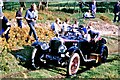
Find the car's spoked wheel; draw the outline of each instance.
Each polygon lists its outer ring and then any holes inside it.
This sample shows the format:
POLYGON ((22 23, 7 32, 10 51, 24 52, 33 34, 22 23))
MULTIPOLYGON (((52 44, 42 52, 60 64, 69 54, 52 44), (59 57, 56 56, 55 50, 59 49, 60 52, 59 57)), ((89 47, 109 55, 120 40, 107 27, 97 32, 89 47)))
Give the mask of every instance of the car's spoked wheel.
POLYGON ((103 63, 106 62, 108 55, 108 48, 106 47, 104 47, 103 52, 101 56, 101 60, 103 63))
POLYGON ((78 53, 74 53, 70 58, 69 63, 68 61, 67 74, 70 76, 76 74, 79 68, 80 64, 80 57, 78 53))
POLYGON ((39 61, 40 55, 39 50, 38 49, 34 49, 33 53, 32 54, 32 65, 33 69, 39 69, 40 65, 40 59, 39 61))

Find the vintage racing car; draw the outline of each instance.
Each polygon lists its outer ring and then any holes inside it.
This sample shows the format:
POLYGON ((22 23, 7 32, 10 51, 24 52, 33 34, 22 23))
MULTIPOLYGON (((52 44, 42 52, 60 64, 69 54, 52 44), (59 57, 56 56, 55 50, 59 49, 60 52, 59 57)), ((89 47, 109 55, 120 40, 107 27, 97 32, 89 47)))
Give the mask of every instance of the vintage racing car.
POLYGON ((72 75, 76 74, 80 66, 85 65, 86 67, 90 67, 91 66, 86 64, 93 64, 105 62, 108 56, 108 49, 106 45, 106 40, 104 38, 100 38, 97 42, 92 41, 90 42, 86 41, 80 34, 77 34, 77 32, 74 32, 75 35, 71 35, 71 33, 73 34, 73 32, 69 31, 67 34, 68 35, 63 36, 53 37, 50 41, 49 43, 43 42, 35 42, 31 45, 34 47, 32 54, 32 65, 34 68, 38 68, 38 67, 42 66, 43 62, 45 64, 49 63, 54 65, 55 64, 56 64, 62 67, 67 67, 67 75, 72 75))

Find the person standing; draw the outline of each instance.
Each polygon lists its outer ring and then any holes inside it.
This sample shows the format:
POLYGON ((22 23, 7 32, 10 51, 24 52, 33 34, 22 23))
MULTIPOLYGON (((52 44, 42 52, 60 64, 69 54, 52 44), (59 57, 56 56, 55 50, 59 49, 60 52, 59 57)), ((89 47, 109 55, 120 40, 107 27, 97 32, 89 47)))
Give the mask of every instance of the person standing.
POLYGON ((23 7, 20 7, 18 11, 16 12, 16 16, 18 27, 22 28, 22 17, 23 19, 22 15, 23 7))
POLYGON ((10 27, 11 27, 10 23, 9 23, 7 18, 5 17, 3 13, 1 13, 0 16, 0 35, 1 37, 5 37, 7 42, 8 42, 9 37, 10 39, 9 35, 10 27))
POLYGON ((113 22, 116 22, 116 18, 118 17, 117 23, 118 22, 119 22, 120 19, 118 15, 119 15, 120 9, 120 1, 118 1, 114 6, 114 10, 113 11, 114 15, 114 19, 113 22))
POLYGON ((89 8, 91 11, 93 17, 95 17, 97 7, 96 6, 96 0, 92 0, 92 2, 90 2, 89 7, 89 8))
POLYGON ((32 35, 32 33, 33 33, 35 40, 38 41, 38 37, 36 33, 35 26, 36 21, 38 18, 38 12, 36 8, 37 8, 35 3, 34 2, 31 6, 31 8, 26 11, 25 18, 30 28, 29 35, 25 41, 28 42, 28 41, 30 37, 28 37, 32 35))

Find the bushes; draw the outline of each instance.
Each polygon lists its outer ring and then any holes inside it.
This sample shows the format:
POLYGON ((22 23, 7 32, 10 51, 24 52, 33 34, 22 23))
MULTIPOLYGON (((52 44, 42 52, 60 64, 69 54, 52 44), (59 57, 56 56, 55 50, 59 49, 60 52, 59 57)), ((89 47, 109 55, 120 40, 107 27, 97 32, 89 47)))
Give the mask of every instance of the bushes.
MULTIPOLYGON (((53 3, 55 4, 49 3, 50 7, 61 7, 62 8, 61 11, 71 13, 75 12, 79 10, 79 7, 77 3, 73 2, 68 2, 70 3, 64 2, 59 3, 61 2, 57 3, 53 3), (72 8, 75 7, 77 8, 77 10, 72 8)), ((97 12, 104 13, 105 12, 109 12, 107 11, 112 12, 113 12, 114 7, 113 7, 115 3, 116 2, 97 2, 97 12)), ((84 7, 83 6, 82 12, 84 12, 88 11, 89 7, 89 2, 88 1, 84 7), (88 6, 86 6, 87 4, 88 6)))
MULTIPOLYGON (((22 28, 22 29, 18 27, 11 27, 9 37, 10 35, 10 39, 8 40, 8 44, 5 40, 5 38, 1 38, 0 36, 0 49, 2 45, 2 51, 4 47, 5 48, 9 50, 10 52, 13 48, 14 50, 17 46, 21 46, 20 47, 24 45, 28 45, 29 44, 30 46, 33 41, 34 43, 34 38, 31 36, 30 40, 27 44, 25 41, 26 38, 28 37, 29 27, 22 28)), ((47 28, 50 26, 45 26, 47 25, 43 26, 45 25, 36 27, 36 31, 38 35, 40 41, 49 41, 54 35, 54 33, 47 28)))

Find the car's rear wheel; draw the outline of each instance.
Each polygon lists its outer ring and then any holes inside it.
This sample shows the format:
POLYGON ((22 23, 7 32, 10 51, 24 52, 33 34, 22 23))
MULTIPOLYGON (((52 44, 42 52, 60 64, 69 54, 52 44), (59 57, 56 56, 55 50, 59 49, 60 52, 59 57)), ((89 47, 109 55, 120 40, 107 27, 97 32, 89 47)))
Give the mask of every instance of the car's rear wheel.
POLYGON ((70 58, 68 62, 67 71, 67 75, 70 76, 76 74, 79 68, 80 64, 80 57, 78 53, 73 53, 70 58))
POLYGON ((102 51, 101 56, 101 61, 102 63, 106 62, 108 55, 108 50, 107 46, 105 46, 102 51))

